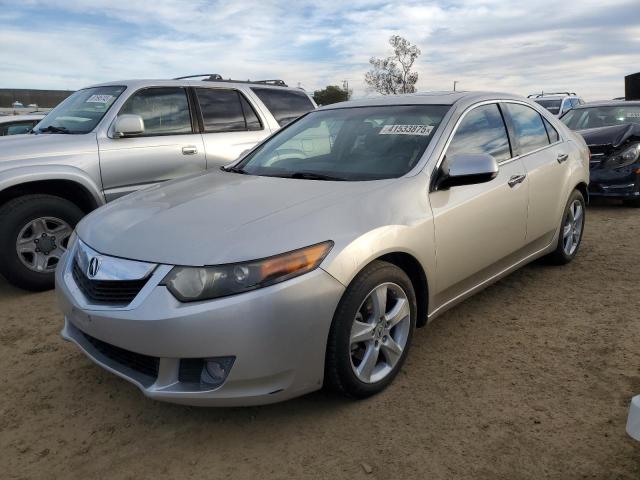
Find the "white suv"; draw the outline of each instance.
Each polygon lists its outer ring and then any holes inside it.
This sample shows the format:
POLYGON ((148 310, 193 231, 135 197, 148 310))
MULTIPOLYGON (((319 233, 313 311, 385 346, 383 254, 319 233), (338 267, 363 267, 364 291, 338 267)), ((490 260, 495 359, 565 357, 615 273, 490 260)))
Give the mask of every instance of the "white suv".
POLYGON ((527 97, 532 99, 558 117, 560 117, 568 111, 577 106, 585 103, 582 98, 571 92, 555 92, 545 93, 544 93, 530 95, 527 97))
POLYGON ((34 127, 31 134, 0 137, 0 271, 12 284, 34 290, 52 287, 54 271, 76 223, 88 212, 112 200, 142 188, 230 163, 281 127, 316 107, 312 99, 301 89, 287 87, 280 79, 252 82, 225 81, 218 75, 198 75, 208 81, 186 77, 170 80, 135 80, 106 83, 79 90, 65 100, 34 127))

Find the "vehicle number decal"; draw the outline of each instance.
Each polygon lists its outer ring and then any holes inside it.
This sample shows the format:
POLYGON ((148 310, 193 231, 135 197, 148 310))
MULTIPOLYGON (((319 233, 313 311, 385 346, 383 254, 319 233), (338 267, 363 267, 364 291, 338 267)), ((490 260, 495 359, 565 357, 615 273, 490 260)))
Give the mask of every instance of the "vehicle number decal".
POLYGON ((113 97, 113 95, 97 95, 97 94, 89 97, 85 102, 86 103, 108 103, 113 97))
POLYGON ((630 112, 626 114, 627 118, 640 118, 640 112, 630 112))
POLYGON ((383 135, 414 135, 429 136, 433 129, 433 126, 427 125, 384 125, 378 134, 383 135))

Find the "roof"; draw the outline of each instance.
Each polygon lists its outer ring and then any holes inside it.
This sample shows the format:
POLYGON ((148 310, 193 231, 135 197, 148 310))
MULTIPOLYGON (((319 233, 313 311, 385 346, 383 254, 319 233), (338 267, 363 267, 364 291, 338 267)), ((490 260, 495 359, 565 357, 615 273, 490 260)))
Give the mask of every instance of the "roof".
POLYGON ((449 92, 435 91, 433 92, 424 92, 409 94, 392 95, 371 97, 328 105, 320 108, 322 110, 338 108, 346 108, 364 106, 407 105, 417 105, 421 104, 430 105, 452 105, 459 102, 472 103, 487 100, 506 100, 510 99, 527 100, 522 97, 504 93, 488 92, 448 91, 449 92))
POLYGON ((120 80, 91 85, 88 88, 107 86, 126 86, 130 88, 141 88, 149 86, 184 86, 199 87, 222 86, 234 88, 250 87, 282 89, 289 89, 291 90, 304 91, 296 87, 287 87, 276 85, 257 83, 251 83, 240 81, 235 82, 227 80, 219 81, 183 79, 132 79, 128 80, 120 80))

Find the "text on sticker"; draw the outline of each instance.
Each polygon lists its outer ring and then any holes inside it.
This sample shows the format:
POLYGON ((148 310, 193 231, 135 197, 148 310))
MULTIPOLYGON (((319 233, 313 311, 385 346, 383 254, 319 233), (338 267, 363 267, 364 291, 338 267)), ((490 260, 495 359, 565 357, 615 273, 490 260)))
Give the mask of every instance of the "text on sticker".
POLYGON ((111 95, 92 95, 87 99, 85 103, 107 103, 114 97, 111 95))
POLYGON ((433 126, 427 125, 384 125, 378 134, 383 135, 416 135, 429 136, 433 129, 433 126))
POLYGON ((628 117, 626 118, 640 118, 640 112, 628 112, 626 116, 628 117))

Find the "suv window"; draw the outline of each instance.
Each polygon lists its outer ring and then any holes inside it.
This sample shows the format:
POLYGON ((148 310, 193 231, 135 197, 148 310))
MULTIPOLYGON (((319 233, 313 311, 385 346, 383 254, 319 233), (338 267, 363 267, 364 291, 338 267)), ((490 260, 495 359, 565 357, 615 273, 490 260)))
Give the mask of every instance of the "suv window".
POLYGON ((313 104, 305 93, 301 91, 295 91, 276 88, 262 88, 256 87, 251 89, 271 112, 274 117, 280 126, 284 126, 304 114, 314 109, 313 104))
POLYGON ((262 129, 260 122, 252 108, 243 96, 235 90, 229 89, 195 88, 203 119, 205 132, 224 132, 235 131, 258 130, 262 129))
POLYGON ((498 162, 508 160, 511 156, 510 146, 506 128, 497 104, 492 104, 474 108, 463 118, 447 150, 447 155, 485 153, 493 156, 498 162))
POLYGON ((511 117, 514 127, 516 140, 520 148, 519 154, 522 155, 550 144, 549 139, 541 116, 538 112, 531 108, 521 104, 507 103, 506 105, 511 117))
POLYGON ((192 132, 192 127, 188 101, 185 89, 178 87, 154 87, 139 91, 127 100, 119 114, 133 114, 140 115, 144 122, 144 136, 155 135, 182 134, 192 132))

